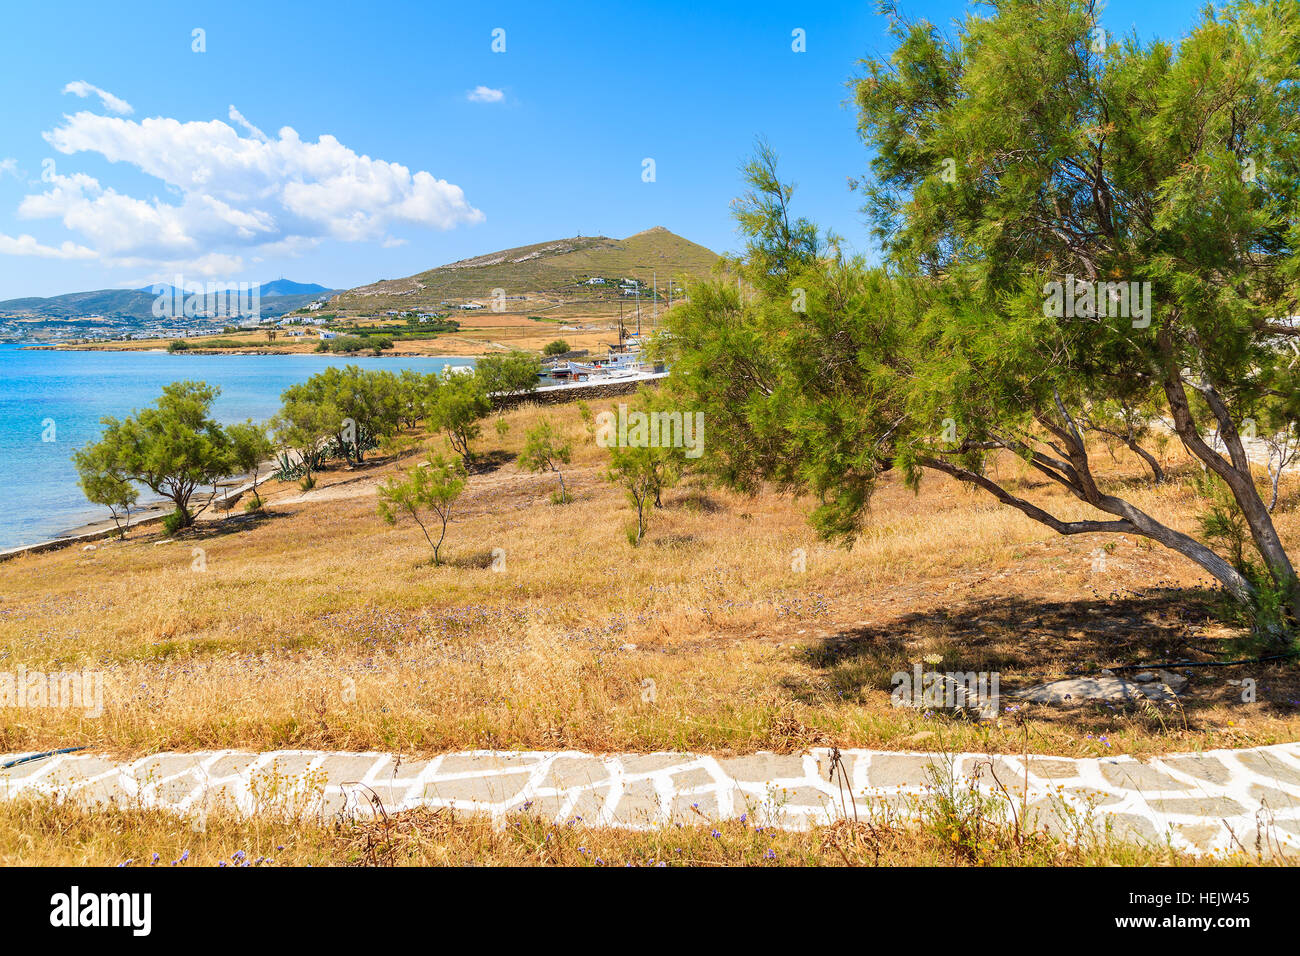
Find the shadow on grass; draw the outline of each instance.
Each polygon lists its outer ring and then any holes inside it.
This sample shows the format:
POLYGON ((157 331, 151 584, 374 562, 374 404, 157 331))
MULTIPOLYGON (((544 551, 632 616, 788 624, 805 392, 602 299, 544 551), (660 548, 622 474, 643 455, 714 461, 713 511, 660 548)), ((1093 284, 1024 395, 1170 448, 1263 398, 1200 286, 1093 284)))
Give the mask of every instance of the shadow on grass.
POLYGON ((176 540, 211 540, 258 527, 275 520, 290 517, 292 513, 273 510, 267 505, 261 509, 251 512, 231 511, 227 517, 225 512, 216 512, 223 517, 218 521, 205 523, 178 531, 171 536, 176 540))
POLYGON ((486 549, 452 555, 444 557, 441 565, 463 569, 476 569, 485 570, 491 568, 494 558, 493 550, 486 549))
POLYGON ((692 491, 671 497, 664 503, 669 507, 681 508, 692 513, 703 514, 714 514, 722 512, 724 508, 715 498, 701 491, 692 491))
MULTIPOLYGON (((1203 589, 1160 589, 1125 597, 1055 602, 1012 597, 976 602, 956 608, 907 614, 882 624, 847 628, 802 650, 803 661, 824 675, 820 690, 847 699, 864 699, 871 692, 890 693, 894 673, 911 671, 919 662, 926 671, 999 672, 1002 696, 1034 684, 1075 676, 1096 675, 1102 668, 1235 660, 1243 647, 1238 640, 1200 636, 1205 627, 1216 623, 1217 593, 1203 589)), ((1300 695, 1300 665, 1284 662, 1187 669, 1188 691, 1181 699, 1180 707, 1187 715, 1220 704, 1241 692, 1227 681, 1249 677, 1259 681, 1258 705, 1266 711, 1294 715, 1300 695)), ((1037 708, 1036 718, 1086 724, 1089 712, 1114 711, 1114 705, 1098 705, 1060 710, 1037 708)), ((816 694, 814 686, 788 680, 785 688, 803 699, 816 694)), ((1118 671, 1117 676, 1131 678, 1134 670, 1118 671)))
POLYGON ((474 457, 467 465, 467 472, 471 475, 489 474, 496 471, 506 464, 514 460, 519 456, 515 453, 499 450, 494 450, 489 452, 475 453, 474 457))

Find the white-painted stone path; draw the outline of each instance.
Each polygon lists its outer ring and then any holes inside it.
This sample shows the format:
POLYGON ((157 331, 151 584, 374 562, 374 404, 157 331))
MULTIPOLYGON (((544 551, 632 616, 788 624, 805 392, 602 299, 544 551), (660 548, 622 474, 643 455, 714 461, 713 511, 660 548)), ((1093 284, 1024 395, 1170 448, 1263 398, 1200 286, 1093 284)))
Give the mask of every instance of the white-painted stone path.
MULTIPOLYGON (((532 813, 561 823, 638 828, 705 823, 747 815, 753 824, 798 829, 856 814, 914 818, 937 785, 949 780, 964 788, 974 774, 980 790, 1019 812, 1027 805, 1030 826, 1072 834, 1082 832, 1209 854, 1239 850, 1300 855, 1300 742, 1259 748, 1174 755, 1143 761, 1124 756, 1096 758, 972 754, 944 755, 856 750, 841 751, 842 771, 832 778, 832 752, 823 748, 796 755, 764 753, 735 757, 666 753, 597 756, 576 752, 466 752, 409 760, 391 754, 306 751, 165 753, 127 761, 83 753, 45 757, 0 771, 0 798, 45 795, 202 815, 219 806, 247 814, 269 812, 320 818, 373 814, 378 800, 389 813, 422 805, 485 814, 502 824, 513 814, 532 813)), ((26 755, 0 756, 0 765, 26 755)))

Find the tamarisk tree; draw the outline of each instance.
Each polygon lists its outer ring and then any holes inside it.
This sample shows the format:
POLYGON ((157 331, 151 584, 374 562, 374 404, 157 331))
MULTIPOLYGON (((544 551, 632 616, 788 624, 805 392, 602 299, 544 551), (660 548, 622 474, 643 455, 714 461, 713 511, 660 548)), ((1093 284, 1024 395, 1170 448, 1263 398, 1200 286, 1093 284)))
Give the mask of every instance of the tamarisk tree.
POLYGON ((1121 533, 1156 540, 1202 566, 1275 635, 1300 619, 1300 583, 1257 486, 1240 428, 1267 408, 1295 408, 1300 369, 1287 367, 1300 327, 1292 320, 1300 237, 1300 5, 1249 1, 1208 13, 1179 44, 1106 36, 1091 3, 1076 0, 1000 0, 986 17, 969 16, 950 37, 928 24, 891 17, 894 49, 888 60, 866 60, 856 86, 860 134, 873 155, 863 189, 885 253, 884 265, 871 270, 789 215, 790 189, 775 176, 775 156, 764 146, 745 172, 751 189, 735 208, 750 245, 730 280, 701 284, 670 320, 677 354, 672 376, 711 416, 710 469, 741 488, 765 479, 818 497, 813 522, 828 538, 856 536, 880 473, 897 466, 914 487, 930 471, 970 484, 1061 534, 1121 533), (1086 435, 1091 427, 1112 430, 1136 452, 1163 422, 1225 490, 1249 532, 1259 563, 1226 560, 1203 540, 1171 526, 1096 475, 1086 435), (1054 514, 984 467, 989 454, 1010 452, 1088 507, 1081 515, 1054 514))
POLYGON ((156 403, 121 420, 109 416, 101 420, 105 428, 99 439, 77 453, 76 462, 88 495, 94 494, 93 500, 102 502, 103 485, 86 486, 86 475, 97 473, 113 485, 134 480, 173 502, 176 528, 190 527, 195 519, 189 504, 196 488, 214 482, 235 470, 228 435, 210 414, 211 406, 221 389, 201 382, 183 381, 166 385, 156 403))

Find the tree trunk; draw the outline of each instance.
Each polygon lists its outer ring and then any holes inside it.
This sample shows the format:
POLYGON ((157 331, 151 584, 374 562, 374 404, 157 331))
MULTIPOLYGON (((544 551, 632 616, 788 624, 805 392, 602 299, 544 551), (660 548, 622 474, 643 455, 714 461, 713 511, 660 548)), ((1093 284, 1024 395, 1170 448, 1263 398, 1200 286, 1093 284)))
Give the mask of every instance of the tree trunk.
POLYGON ((1281 462, 1275 471, 1272 467, 1273 456, 1270 451, 1269 464, 1269 473, 1271 481, 1271 498, 1267 508, 1268 512, 1272 514, 1276 507, 1279 495, 1279 485, 1282 469, 1281 462))
POLYGON ((1165 483, 1166 478, 1165 474, 1158 460, 1155 456, 1143 448, 1134 440, 1126 440, 1126 444, 1132 451, 1143 459, 1153 472, 1153 479, 1155 484, 1158 485, 1165 483))
POLYGON ((1232 493, 1250 529, 1253 540, 1283 598, 1283 605, 1295 621, 1300 622, 1300 581, 1275 529, 1270 515, 1256 488, 1248 459, 1234 422, 1212 384, 1206 383, 1200 390, 1219 424, 1219 435, 1223 440, 1231 460, 1227 461, 1208 446, 1197 431, 1180 373, 1174 371, 1166 377, 1164 388, 1173 416, 1176 431, 1186 447, 1221 478, 1232 493))
POLYGON ((1213 576, 1239 603, 1252 608, 1257 602, 1257 594, 1251 583, 1226 560, 1209 548, 1187 535, 1162 524, 1127 502, 1112 496, 1099 496, 1098 500, 1090 503, 1101 510, 1119 517, 1119 521, 1061 521, 1029 502, 1010 494, 990 479, 941 459, 917 458, 918 465, 942 472, 958 480, 981 487, 1000 500, 1063 535, 1087 533, 1130 533, 1152 539, 1192 560, 1213 576))

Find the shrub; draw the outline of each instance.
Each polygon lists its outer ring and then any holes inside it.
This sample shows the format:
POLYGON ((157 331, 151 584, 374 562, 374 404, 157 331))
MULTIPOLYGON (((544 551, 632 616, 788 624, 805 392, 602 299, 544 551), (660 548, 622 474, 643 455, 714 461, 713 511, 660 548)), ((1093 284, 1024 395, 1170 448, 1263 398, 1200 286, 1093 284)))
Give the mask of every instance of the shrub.
POLYGON ((221 390, 201 382, 185 381, 168 384, 156 404, 120 421, 109 416, 101 420, 105 428, 99 440, 83 449, 76 461, 97 463, 100 472, 140 483, 173 502, 180 528, 193 522, 188 506, 195 489, 230 474, 234 469, 230 439, 226 432, 210 415, 210 407, 221 390))
POLYGON ((463 464, 455 459, 448 461, 441 456, 430 453, 425 460, 403 479, 388 479, 378 489, 380 515, 388 524, 396 524, 399 515, 407 515, 417 523, 433 551, 433 565, 440 565, 440 553, 453 505, 465 487, 465 474, 463 464), (437 542, 433 541, 425 522, 429 516, 422 517, 422 512, 430 513, 440 521, 441 530, 437 542))

